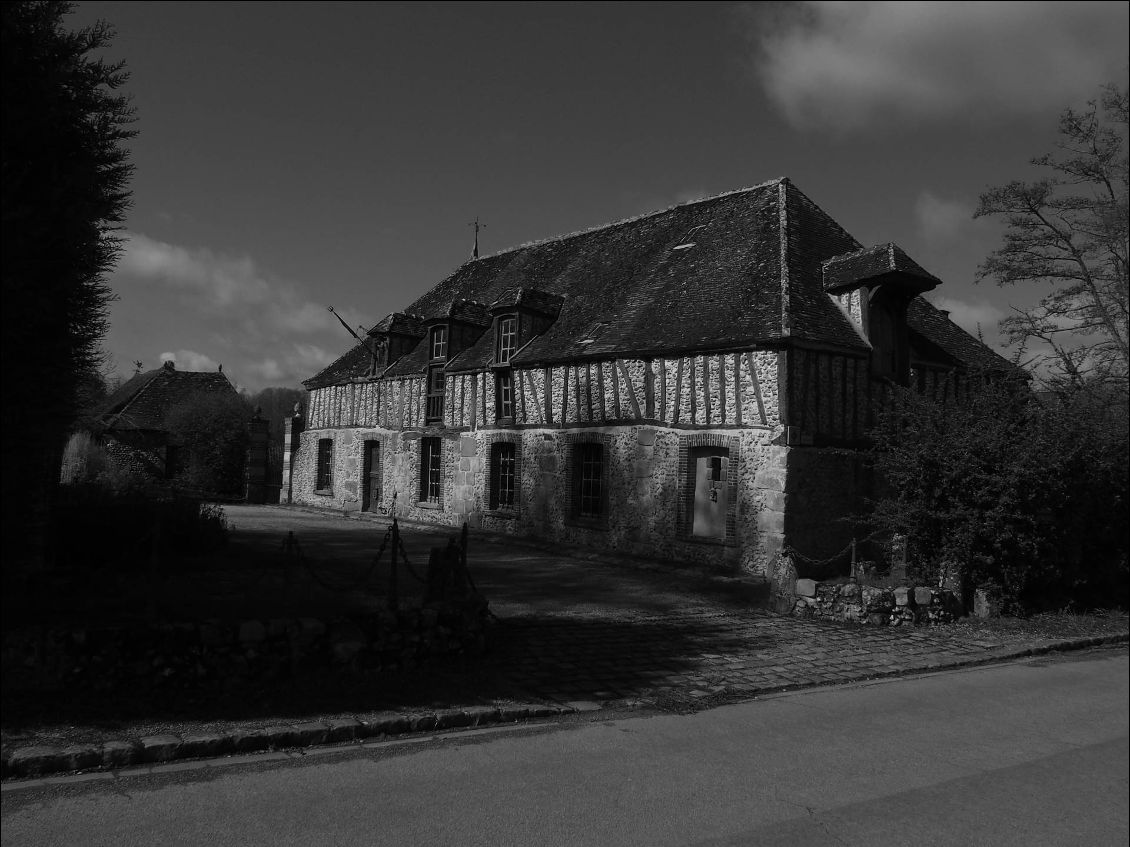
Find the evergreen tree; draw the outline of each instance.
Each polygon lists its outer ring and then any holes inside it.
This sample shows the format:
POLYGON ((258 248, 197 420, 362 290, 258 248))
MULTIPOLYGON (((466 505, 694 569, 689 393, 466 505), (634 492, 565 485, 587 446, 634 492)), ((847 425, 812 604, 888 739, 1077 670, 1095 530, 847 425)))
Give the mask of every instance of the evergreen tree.
POLYGON ((105 279, 120 250, 115 231, 129 205, 128 184, 132 171, 125 142, 132 137, 133 109, 119 90, 127 78, 121 63, 107 63, 94 55, 109 45, 113 30, 105 23, 69 32, 63 23, 73 4, 49 0, 0 3, 0 46, 2 50, 2 279, 3 301, 2 362, 5 399, 3 406, 3 506, 5 521, 3 556, 6 568, 36 566, 46 561, 46 527, 63 448, 81 401, 81 388, 98 370, 112 293, 105 279))

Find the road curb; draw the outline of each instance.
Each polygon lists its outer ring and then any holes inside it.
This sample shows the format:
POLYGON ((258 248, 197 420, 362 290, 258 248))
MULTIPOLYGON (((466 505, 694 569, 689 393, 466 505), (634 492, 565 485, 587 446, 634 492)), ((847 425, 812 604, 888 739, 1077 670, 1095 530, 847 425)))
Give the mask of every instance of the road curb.
POLYGON ((569 715, 583 709, 575 705, 518 704, 501 706, 470 706, 419 712, 382 714, 352 719, 336 719, 275 725, 263 728, 239 728, 221 733, 163 734, 143 737, 138 740, 111 740, 98 745, 57 747, 38 745, 2 751, 3 778, 33 778, 54 774, 117 769, 141 765, 166 763, 178 760, 337 745, 435 732, 523 722, 528 720, 569 715))
MULTIPOLYGON (((557 717, 598 710, 604 706, 594 702, 573 702, 564 704, 529 704, 459 707, 420 712, 379 714, 370 716, 281 724, 263 728, 237 728, 225 733, 167 734, 143 737, 139 740, 112 740, 96 746, 75 745, 64 747, 38 745, 2 751, 2 778, 33 778, 54 774, 109 770, 140 765, 166 763, 179 760, 350 744, 380 738, 408 737, 432 732, 520 722, 533 719, 557 717)), ((935 661, 889 673, 861 673, 858 677, 839 680, 834 684, 847 684, 874 679, 903 677, 946 670, 988 665, 1047 654, 1130 643, 1130 632, 1057 641, 997 651, 976 658, 935 661)), ((761 689, 744 700, 772 693, 828 686, 827 681, 809 684, 787 685, 761 689)))

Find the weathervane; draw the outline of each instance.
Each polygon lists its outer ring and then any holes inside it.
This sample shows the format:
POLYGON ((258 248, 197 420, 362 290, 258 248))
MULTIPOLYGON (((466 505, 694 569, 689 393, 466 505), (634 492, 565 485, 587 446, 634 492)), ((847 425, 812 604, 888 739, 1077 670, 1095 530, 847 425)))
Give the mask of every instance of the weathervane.
POLYGON ((466 225, 474 227, 474 245, 472 255, 473 260, 479 258, 479 234, 480 228, 485 228, 486 224, 480 224, 478 216, 473 222, 466 225))

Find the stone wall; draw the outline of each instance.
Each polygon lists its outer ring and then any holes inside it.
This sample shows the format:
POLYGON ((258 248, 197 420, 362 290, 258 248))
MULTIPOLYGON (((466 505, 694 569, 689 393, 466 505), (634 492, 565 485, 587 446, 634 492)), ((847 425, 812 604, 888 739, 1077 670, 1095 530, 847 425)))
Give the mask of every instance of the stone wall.
POLYGON ((2 654, 3 682, 7 690, 51 689, 78 690, 110 690, 120 686, 145 685, 167 690, 238 686, 246 682, 300 676, 303 671, 332 667, 355 672, 410 669, 441 657, 478 654, 485 650, 488 616, 486 600, 473 596, 464 600, 439 602, 396 613, 387 611, 325 621, 312 618, 245 621, 228 625, 215 621, 198 624, 164 624, 151 627, 77 629, 56 627, 38 627, 5 633, 2 654))
POLYGON ((666 427, 640 425, 557 429, 533 428, 467 431, 358 429, 305 430, 293 464, 292 499, 294 503, 355 511, 361 509, 364 442, 377 440, 381 445, 381 490, 371 509, 382 514, 457 527, 464 523, 502 533, 539 537, 573 544, 702 565, 711 570, 762 573, 783 542, 785 471, 789 449, 771 443, 772 430, 760 428, 685 431, 666 427), (733 447, 731 458, 737 469, 733 536, 725 541, 689 538, 679 509, 685 509, 685 457, 681 461, 680 444, 710 440, 733 447), (571 519, 571 491, 568 482, 571 451, 579 440, 599 440, 607 445, 607 520, 587 526, 571 519), (516 443, 519 481, 515 509, 489 510, 489 461, 491 445, 500 439, 516 443), (439 437, 442 449, 443 495, 440 504, 419 502, 421 437, 439 437), (317 442, 324 437, 334 440, 333 489, 328 495, 315 493, 317 442))
POLYGON ((917 626, 950 623, 963 614, 960 602, 951 590, 919 586, 906 586, 887 588, 862 585, 854 581, 830 583, 819 583, 810 579, 798 579, 795 585, 795 601, 791 614, 800 617, 882 626, 917 626))

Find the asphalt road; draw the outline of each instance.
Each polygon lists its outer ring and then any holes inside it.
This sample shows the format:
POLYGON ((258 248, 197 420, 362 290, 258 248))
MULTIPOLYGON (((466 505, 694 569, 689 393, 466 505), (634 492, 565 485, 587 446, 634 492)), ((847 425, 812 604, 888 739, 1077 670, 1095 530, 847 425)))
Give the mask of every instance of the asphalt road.
POLYGON ((238 765, 220 761, 187 769, 27 788, 7 784, 3 793, 2 832, 4 847, 23 845, 644 845, 829 844, 856 845, 1125 845, 1129 839, 1128 653, 1122 648, 927 676, 798 692, 694 714, 617 719, 599 712, 575 723, 359 749, 238 765))

